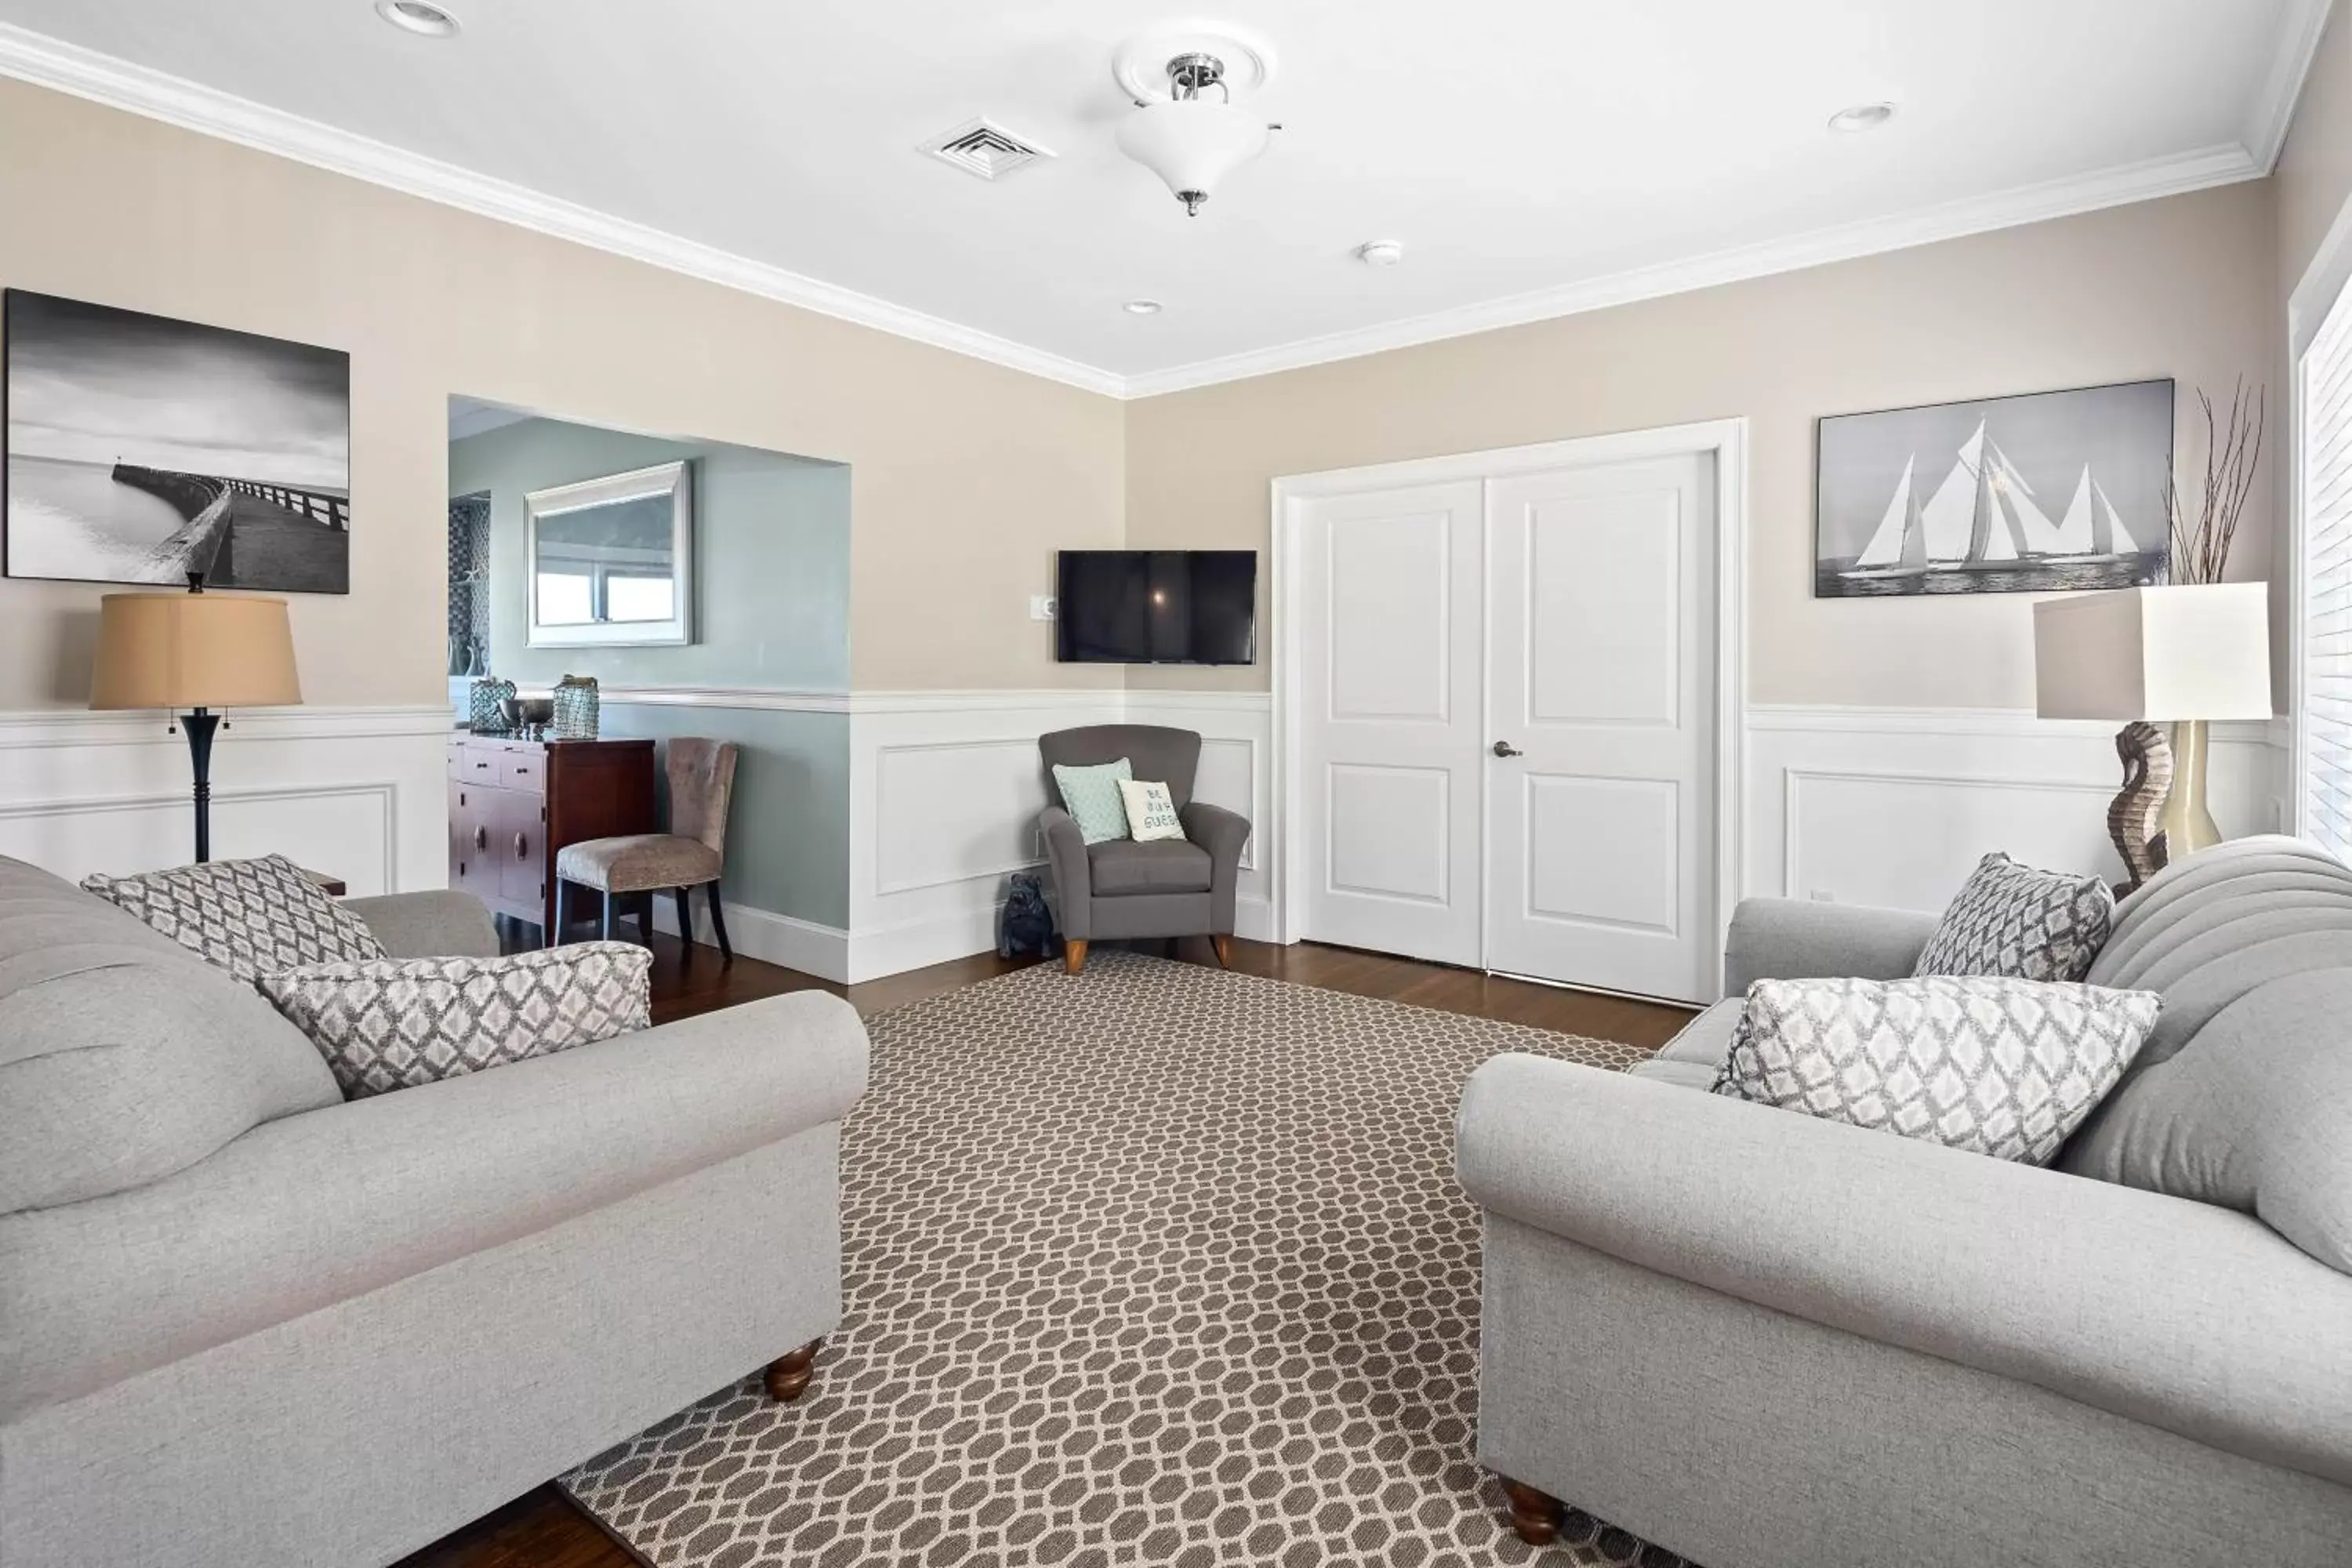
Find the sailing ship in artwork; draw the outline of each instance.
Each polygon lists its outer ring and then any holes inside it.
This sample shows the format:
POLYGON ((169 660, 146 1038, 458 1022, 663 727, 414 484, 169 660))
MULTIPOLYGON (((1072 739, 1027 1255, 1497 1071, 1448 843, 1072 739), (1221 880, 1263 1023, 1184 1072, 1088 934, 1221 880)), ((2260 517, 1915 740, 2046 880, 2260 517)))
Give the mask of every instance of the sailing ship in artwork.
POLYGON ((1989 434, 1989 421, 1981 421, 1931 497, 1922 504, 1916 481, 1916 457, 1908 460, 1883 518, 1853 565, 1839 574, 1847 580, 1868 581, 1923 576, 1934 570, 1968 572, 2044 565, 2099 564, 2126 562, 2142 552, 2086 463, 2062 519, 2054 524, 2040 505, 2033 489, 1989 434))

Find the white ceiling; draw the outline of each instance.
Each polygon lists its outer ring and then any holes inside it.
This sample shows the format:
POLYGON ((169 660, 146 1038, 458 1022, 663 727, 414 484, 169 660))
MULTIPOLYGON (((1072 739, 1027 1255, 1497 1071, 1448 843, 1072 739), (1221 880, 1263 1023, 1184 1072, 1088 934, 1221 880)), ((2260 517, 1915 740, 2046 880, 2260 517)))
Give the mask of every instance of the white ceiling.
POLYGON ((1139 395, 2254 175, 2268 170, 2327 5, 2322 0, 1249 0, 1215 12, 1271 41, 1281 68, 1254 106, 1285 125, 1265 157, 1232 175, 1196 220, 1112 142, 1128 105, 1109 78, 1111 52, 1129 35, 1187 13, 1144 0, 446 0, 465 24, 456 40, 420 40, 380 22, 368 0, 0 0, 0 69, 1103 390, 1139 395), (921 156, 916 144, 982 113, 1060 155, 993 184, 921 156), (1876 98, 1903 104, 1892 126, 1857 138, 1826 131, 1832 111, 1876 98), (1372 270, 1349 254, 1372 237, 1403 241, 1403 265, 1372 270), (1119 310, 1137 296, 1166 302, 1155 318, 1119 310))

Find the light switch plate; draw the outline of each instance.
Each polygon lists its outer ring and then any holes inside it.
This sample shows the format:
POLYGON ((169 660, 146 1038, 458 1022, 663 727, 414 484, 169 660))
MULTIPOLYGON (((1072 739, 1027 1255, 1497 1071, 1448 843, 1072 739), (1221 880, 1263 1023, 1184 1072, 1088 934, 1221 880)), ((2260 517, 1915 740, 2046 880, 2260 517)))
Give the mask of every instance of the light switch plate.
POLYGON ((1047 595, 1036 595, 1030 597, 1030 618, 1034 621, 1051 622, 1056 618, 1058 606, 1055 596, 1047 595))

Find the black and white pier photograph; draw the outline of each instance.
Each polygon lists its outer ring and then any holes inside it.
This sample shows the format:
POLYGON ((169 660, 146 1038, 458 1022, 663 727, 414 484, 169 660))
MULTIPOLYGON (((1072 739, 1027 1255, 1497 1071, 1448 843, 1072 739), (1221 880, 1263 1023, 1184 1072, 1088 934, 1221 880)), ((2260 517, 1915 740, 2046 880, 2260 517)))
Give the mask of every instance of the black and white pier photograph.
POLYGON ((7 577, 175 584, 198 576, 206 586, 325 594, 350 592, 350 357, 346 353, 13 289, 5 292, 5 527, 0 552, 7 577))

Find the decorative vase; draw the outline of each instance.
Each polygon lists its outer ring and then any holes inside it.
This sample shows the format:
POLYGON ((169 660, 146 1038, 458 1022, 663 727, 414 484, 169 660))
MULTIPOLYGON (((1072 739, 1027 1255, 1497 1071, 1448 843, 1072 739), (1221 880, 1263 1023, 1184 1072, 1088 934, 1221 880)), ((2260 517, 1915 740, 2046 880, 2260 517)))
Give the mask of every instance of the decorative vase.
POLYGON ((2222 837, 2207 806, 2208 721, 2178 721, 2169 727, 2174 766, 2172 786, 2160 816, 2160 826, 2166 837, 2169 860, 2177 861, 2222 841, 2222 837))
POLYGON ((514 698, 516 691, 514 684, 508 680, 487 678, 475 680, 469 690, 468 718, 470 729, 477 733, 506 733, 509 727, 499 707, 501 700, 514 698))
POLYGON ((554 739, 593 741, 598 737, 600 716, 600 699, 597 680, 592 677, 575 677, 566 674, 554 689, 551 733, 554 739))

